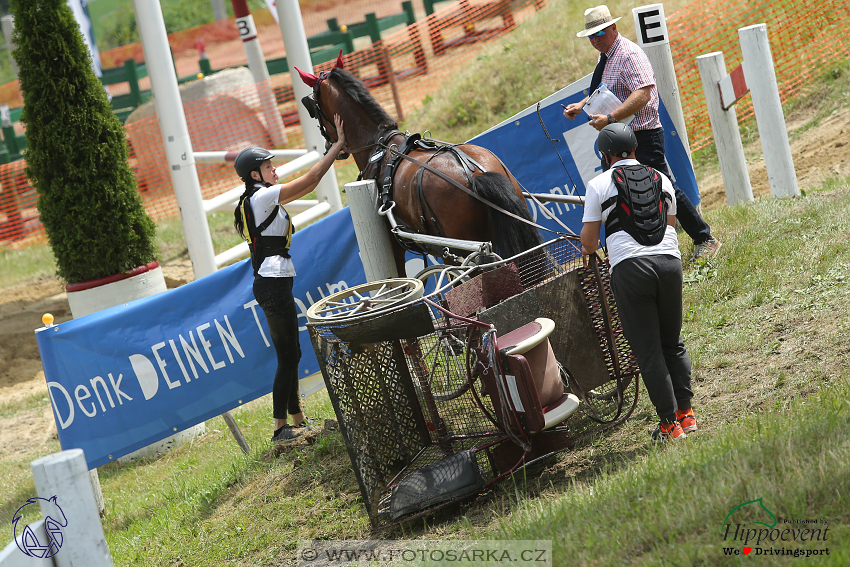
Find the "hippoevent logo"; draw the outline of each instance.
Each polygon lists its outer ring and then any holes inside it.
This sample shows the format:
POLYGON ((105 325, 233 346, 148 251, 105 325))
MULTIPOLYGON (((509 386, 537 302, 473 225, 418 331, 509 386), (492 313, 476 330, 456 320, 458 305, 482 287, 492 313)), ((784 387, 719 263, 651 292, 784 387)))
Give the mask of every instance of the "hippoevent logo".
POLYGON ((54 557, 63 545, 64 537, 61 529, 67 526, 67 520, 64 513, 57 503, 57 496, 48 499, 37 497, 28 499, 15 513, 12 520, 14 538, 19 549, 25 554, 31 557, 44 559, 54 557), (28 525, 23 526, 19 535, 18 524, 23 515, 22 511, 28 506, 38 504, 41 501, 48 504, 41 504, 44 517, 44 528, 46 535, 46 541, 41 541, 33 529, 28 525))
POLYGON ((829 548, 821 545, 829 539, 828 521, 821 519, 794 519, 778 518, 763 502, 763 498, 742 502, 731 509, 722 523, 720 534, 724 542, 723 555, 753 555, 757 556, 782 555, 797 557, 809 557, 829 554, 829 548))

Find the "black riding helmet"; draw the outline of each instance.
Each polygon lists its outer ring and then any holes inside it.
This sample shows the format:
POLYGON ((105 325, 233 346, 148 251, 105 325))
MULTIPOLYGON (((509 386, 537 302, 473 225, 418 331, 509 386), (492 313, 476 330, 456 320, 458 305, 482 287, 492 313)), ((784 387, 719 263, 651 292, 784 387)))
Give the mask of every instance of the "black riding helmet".
POLYGON ((636 137, 631 128, 625 124, 619 123, 614 123, 606 126, 599 132, 598 139, 598 148, 601 153, 619 157, 626 158, 638 145, 636 137))
POLYGON ((248 178, 251 172, 260 167, 264 161, 272 159, 274 157, 271 152, 263 148, 255 146, 251 146, 241 150, 235 160, 235 169, 238 176, 243 179, 248 178))

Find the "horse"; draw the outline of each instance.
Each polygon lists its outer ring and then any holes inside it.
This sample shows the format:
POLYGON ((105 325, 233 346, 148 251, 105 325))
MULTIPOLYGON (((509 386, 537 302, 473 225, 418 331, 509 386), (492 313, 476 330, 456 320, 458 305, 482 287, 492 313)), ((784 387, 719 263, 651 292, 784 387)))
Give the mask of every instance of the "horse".
MULTIPOLYGON (((303 81, 313 89, 313 94, 302 99, 312 117, 316 118, 328 148, 338 138, 332 118, 338 113, 344 122, 347 151, 340 160, 352 155, 363 179, 377 179, 383 201, 395 202, 393 213, 399 223, 414 232, 460 240, 492 242, 495 252, 505 259, 542 244, 543 240, 531 219, 520 185, 500 159, 488 149, 472 144, 448 144, 410 143, 397 124, 371 95, 360 79, 344 69, 341 54, 334 67, 318 77, 297 69, 303 81), (397 157, 393 175, 387 176, 387 165, 407 144, 408 158, 397 157), (472 194, 490 203, 486 204, 472 194)), ((392 244, 394 259, 400 277, 405 277, 403 245, 411 246, 393 237, 392 244)), ((420 253, 431 253, 453 264, 451 257, 445 258, 442 250, 433 247, 414 249, 420 253)))

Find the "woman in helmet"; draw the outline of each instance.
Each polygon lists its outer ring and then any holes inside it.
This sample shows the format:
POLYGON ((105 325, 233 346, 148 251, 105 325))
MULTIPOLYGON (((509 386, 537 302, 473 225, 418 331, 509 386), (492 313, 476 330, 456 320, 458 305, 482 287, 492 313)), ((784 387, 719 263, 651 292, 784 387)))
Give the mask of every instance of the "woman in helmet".
POLYGON ((268 150, 253 146, 241 151, 235 161, 236 172, 245 183, 245 189, 234 212, 234 225, 239 234, 248 240, 254 272, 253 292, 267 319, 278 362, 273 387, 274 441, 293 439, 309 427, 300 406, 298 366, 301 354, 298 338, 297 314, 292 291, 295 269, 289 254, 292 231, 291 220, 283 205, 299 198, 314 190, 345 146, 345 138, 342 119, 336 114, 334 118, 338 139, 321 159, 306 174, 287 183, 277 184, 278 178, 271 161, 273 155, 268 150), (292 423, 287 423, 288 415, 292 415, 292 423))

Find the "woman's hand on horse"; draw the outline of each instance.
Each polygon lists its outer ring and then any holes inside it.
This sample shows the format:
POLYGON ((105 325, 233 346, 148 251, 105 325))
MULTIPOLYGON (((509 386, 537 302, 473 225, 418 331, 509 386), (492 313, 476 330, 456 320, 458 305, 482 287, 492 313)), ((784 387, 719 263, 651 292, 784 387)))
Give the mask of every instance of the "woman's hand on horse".
POLYGON ((339 114, 334 114, 334 121, 338 137, 336 144, 339 144, 338 151, 341 152, 345 146, 346 140, 345 142, 344 126, 343 121, 339 114))

